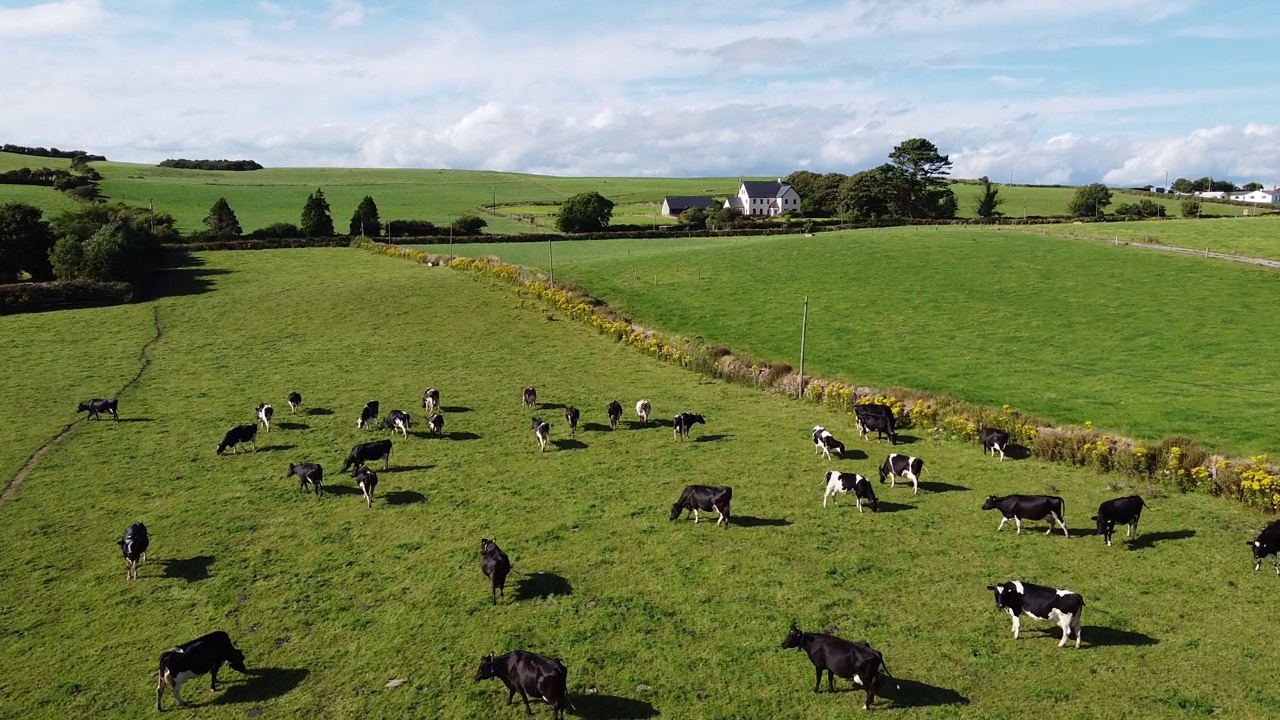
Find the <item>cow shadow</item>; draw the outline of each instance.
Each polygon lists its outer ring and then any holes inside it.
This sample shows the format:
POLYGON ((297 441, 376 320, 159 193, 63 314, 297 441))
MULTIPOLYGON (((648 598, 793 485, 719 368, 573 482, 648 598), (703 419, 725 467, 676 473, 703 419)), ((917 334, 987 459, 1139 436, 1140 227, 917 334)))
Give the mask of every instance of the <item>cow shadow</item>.
POLYGON ((1032 454, 1030 448, 1022 445, 1010 444, 1005 447, 1005 458, 1019 461, 1029 459, 1032 454))
POLYGON ((598 694, 588 695, 579 694, 569 697, 572 707, 569 711, 570 715, 591 720, 641 720, 658 717, 661 713, 648 702, 623 697, 598 694))
POLYGON ((916 443, 920 440, 918 437, 899 433, 896 437, 896 442, 891 442, 891 447, 898 445, 911 445, 916 443))
POLYGON ((304 409, 303 414, 310 416, 331 416, 335 413, 330 409, 318 407, 304 409))
POLYGON ((718 442, 735 436, 731 434, 725 434, 717 434, 699 435, 694 437, 693 441, 698 443, 709 442, 718 442))
MULTIPOLYGON (((1185 529, 1183 530, 1167 531, 1145 534, 1139 534, 1138 537, 1128 541, 1127 543, 1129 550, 1138 550, 1149 549, 1159 542, 1180 540, 1190 538, 1196 536, 1196 530, 1185 529)), ((1119 526, 1116 527, 1123 532, 1119 526)))
POLYGON ((743 515, 732 515, 729 524, 747 528, 762 527, 783 527, 792 525, 791 521, 781 518, 761 518, 743 515))
POLYGON ((568 580, 561 576, 554 573, 539 573, 526 574, 517 581, 513 596, 516 601, 521 601, 535 599, 544 599, 555 596, 570 596, 572 592, 572 586, 568 580))
POLYGON ((310 425, 304 423, 288 422, 277 422, 276 426, 284 430, 306 430, 310 429, 310 425))
POLYGON ((420 465, 400 466, 392 467, 381 472, 389 474, 408 472, 429 470, 435 467, 434 463, 425 465, 420 465))
POLYGON ((154 422, 153 418, 140 417, 138 418, 122 418, 117 422, 124 423, 147 423, 154 422))
POLYGON ((444 413, 464 413, 473 411, 470 407, 462 406, 440 406, 440 411, 444 413))
MULTIPOLYGON (((651 417, 649 421, 650 426, 670 428, 674 427, 674 421, 670 419, 663 419, 651 417)), ((639 421, 629 421, 629 425, 634 429, 643 429, 646 427, 639 421)))
POLYGON ((216 559, 212 556, 202 555, 184 559, 166 559, 160 561, 163 568, 163 576, 167 578, 184 580, 189 583, 207 579, 209 575, 209 567, 216 559))
POLYGON ((589 422, 582 425, 582 430, 585 432, 599 432, 612 430, 607 424, 589 422))
POLYGON ((560 403, 537 403, 536 408, 544 410, 565 409, 566 404, 560 403))
POLYGON ((869 457, 866 452, 857 449, 847 448, 843 454, 833 455, 831 459, 832 461, 855 460, 865 460, 869 457))
POLYGON ((383 499, 387 504, 395 506, 414 504, 426 502, 426 497, 420 493, 413 491, 392 491, 383 495, 383 499))
POLYGON ((970 491, 969 487, 934 481, 919 481, 918 488, 922 491, 933 493, 956 492, 965 492, 970 491))
POLYGON ((584 443, 578 440, 570 438, 572 439, 555 439, 550 442, 558 449, 556 450, 573 450, 586 449, 588 446, 584 443))
POLYGON ((892 678, 894 679, 882 681, 880 688, 880 696, 892 701, 897 707, 927 707, 964 706, 970 703, 968 698, 953 690, 907 679, 892 678))
MULTIPOLYGON (((1148 646, 1158 644, 1158 639, 1142 633, 1122 630, 1099 626, 1083 626, 1081 631, 1082 639, 1082 647, 1135 646, 1148 646)), ((1049 634, 1060 639, 1061 635, 1056 628, 1049 630, 1049 634)))
POLYGON ((346 485, 332 485, 326 484, 322 486, 322 493, 339 496, 354 495, 363 495, 362 491, 357 487, 346 485))
POLYGON ((444 433, 444 437, 454 441, 464 441, 477 440, 482 438, 482 436, 472 432, 464 431, 459 431, 455 432, 444 433))
MULTIPOLYGON (((914 505, 909 505, 879 500, 877 506, 877 513, 893 513, 913 510, 918 507, 914 505)), ((864 506, 867 504, 864 501, 864 506)))
POLYGON ((284 445, 279 445, 261 446, 256 448, 256 452, 275 452, 291 450, 297 446, 289 443, 284 445))
POLYGON ((280 697, 295 689, 309 674, 308 669, 260 668, 251 670, 244 681, 226 683, 219 696, 210 701, 210 705, 250 703, 262 702, 280 697))

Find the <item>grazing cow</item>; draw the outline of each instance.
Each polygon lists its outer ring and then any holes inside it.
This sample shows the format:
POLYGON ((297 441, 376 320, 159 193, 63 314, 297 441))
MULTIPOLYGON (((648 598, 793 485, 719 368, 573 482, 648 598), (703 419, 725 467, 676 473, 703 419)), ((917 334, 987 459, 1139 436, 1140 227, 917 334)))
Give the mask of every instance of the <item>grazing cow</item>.
POLYGON ((816 453, 820 453, 827 459, 831 459, 831 454, 833 451, 838 455, 842 457, 845 450, 844 444, 837 440, 831 433, 821 426, 815 426, 812 435, 816 453))
POLYGON ((805 651, 815 668, 815 681, 814 692, 819 694, 822 675, 826 670, 830 693, 835 693, 834 676, 850 679, 857 685, 862 687, 866 693, 863 709, 867 711, 874 700, 880 681, 880 672, 888 673, 882 654, 866 643, 852 642, 827 634, 803 632, 793 623, 787 636, 781 644, 782 649, 798 648, 805 651))
POLYGON ((1116 524, 1127 524, 1127 538, 1136 537, 1136 531, 1142 510, 1146 507, 1142 498, 1136 495, 1106 501, 1099 506, 1098 513, 1090 519, 1096 522, 1098 532, 1103 535, 1108 548, 1112 545, 1112 537, 1116 524))
POLYGON ((246 443, 252 444, 256 453, 256 435, 258 428, 258 424, 237 425, 227 432, 217 449, 216 454, 220 455, 229 447, 234 455, 246 443))
POLYGON ((896 477, 901 477, 911 481, 913 486, 913 494, 918 494, 918 487, 919 479, 924 470, 924 463, 922 459, 895 453, 891 453, 879 468, 879 481, 882 485, 888 477, 891 487, 895 486, 896 477))
POLYGON ((378 401, 374 400, 365 404, 361 411, 357 426, 360 430, 368 423, 376 419, 380 413, 379 405, 378 401))
POLYGON ((224 663, 241 674, 247 674, 243 652, 234 646, 227 633, 223 631, 216 631, 163 653, 160 658, 159 679, 156 691, 157 709, 163 712, 162 701, 164 689, 170 687, 179 706, 185 705, 179 693, 181 685, 192 678, 207 673, 211 674, 211 687, 214 692, 218 690, 217 674, 224 663))
POLYGON ((623 414, 623 409, 620 403, 616 399, 607 406, 606 410, 611 430, 616 428, 623 414))
POLYGON ((274 414, 273 407, 269 404, 260 404, 256 409, 256 415, 259 421, 265 428, 268 433, 270 430, 270 424, 274 414))
POLYGON ((862 501, 867 500, 871 506, 872 512, 878 512, 878 501, 867 478, 856 473, 846 473, 835 471, 829 471, 826 475, 826 489, 824 493, 823 504, 825 509, 828 497, 838 506, 835 496, 840 493, 854 492, 858 511, 862 513, 862 501))
POLYGON ((1021 534, 1021 520, 1040 520, 1048 518, 1049 527, 1045 534, 1051 534, 1055 521, 1060 526, 1065 536, 1070 537, 1064 522, 1065 504, 1063 498, 1056 496, 1030 495, 1014 495, 999 497, 992 495, 983 503, 982 510, 999 509, 1003 518, 998 528, 999 532, 1009 519, 1014 519, 1017 529, 1017 534, 1021 534))
POLYGON ((428 430, 432 434, 438 436, 442 435, 444 424, 444 419, 442 415, 438 413, 435 413, 430 416, 427 421, 428 430))
POLYGON ((861 404, 855 406, 855 415, 857 427, 861 438, 869 441, 869 433, 873 431, 877 433, 876 440, 878 442, 884 437, 888 437, 893 445, 897 444, 896 420, 890 407, 882 404, 861 404))
POLYGON ((989 452, 993 458, 998 450, 1001 462, 1005 459, 1005 453, 1009 443, 1009 433, 998 428, 987 427, 979 428, 979 433, 982 446, 984 450, 984 455, 989 452))
POLYGON ((411 418, 409 414, 399 410, 391 410, 382 422, 382 427, 393 432, 399 431, 407 440, 408 432, 411 426, 411 418))
POLYGON ((693 514, 695 525, 698 521, 698 511, 714 511, 718 513, 717 525, 724 523, 727 528, 729 524, 732 493, 731 487, 722 486, 691 485, 684 488, 680 497, 677 502, 673 504, 669 520, 674 521, 686 510, 693 514))
POLYGON ((576 435, 576 431, 580 416, 580 411, 575 407, 571 405, 566 407, 564 412, 565 418, 571 429, 571 436, 576 435))
POLYGON ((105 412, 111 414, 117 422, 119 421, 118 412, 118 399, 98 399, 96 398, 89 401, 80 402, 78 406, 77 412, 89 412, 89 417, 100 421, 100 413, 105 412))
POLYGON ((1063 632, 1058 647, 1063 647, 1069 639, 1074 639, 1076 648, 1080 648, 1081 636, 1081 614, 1085 604, 1081 595, 1068 590, 1061 590, 1019 581, 1012 581, 986 587, 993 592, 997 608, 1007 610, 1012 619, 1012 630, 1015 641, 1020 636, 1020 615, 1024 614, 1036 620, 1056 620, 1063 632))
POLYGON ((681 413, 676 415, 673 421, 673 429, 676 440, 687 439, 689 436, 689 432, 692 426, 699 423, 705 424, 705 420, 703 416, 699 414, 687 413, 681 413))
POLYGON ((545 452, 546 446, 549 439, 550 424, 536 417, 532 417, 532 428, 540 446, 541 451, 545 452))
POLYGON ((422 402, 424 411, 428 414, 435 412, 440 406, 440 394, 438 390, 430 387, 423 391, 422 402))
POLYGON ((492 604, 496 605, 496 598, 500 592, 505 599, 505 581, 511 570, 511 564, 508 557, 495 542, 486 538, 482 538, 481 553, 482 557, 481 570, 491 583, 491 596, 492 604))
POLYGON ((296 412, 302 403, 302 397, 300 393, 293 391, 287 397, 287 402, 290 408, 292 414, 296 414, 296 412))
POLYGON ((1278 554, 1280 550, 1280 520, 1275 520, 1264 529, 1255 541, 1246 544, 1251 547, 1255 560, 1255 571, 1260 570, 1263 559, 1268 555, 1272 555, 1273 565, 1280 576, 1280 558, 1278 554))
POLYGON ((138 570, 145 559, 145 554, 149 544, 149 535, 144 523, 138 522, 129 526, 126 530, 122 540, 117 542, 121 549, 127 566, 126 579, 137 579, 138 570))
POLYGON ((483 658, 475 678, 478 681, 498 677, 509 690, 507 705, 511 705, 515 694, 519 691, 525 704, 527 715, 534 715, 528 703, 530 695, 547 703, 553 709, 552 720, 564 720, 566 709, 573 707, 569 700, 567 690, 567 668, 559 658, 548 658, 534 653, 518 650, 499 656, 489 655, 483 658))
POLYGON ((345 473, 351 468, 381 459, 384 461, 384 471, 389 467, 389 459, 392 449, 392 442, 389 438, 358 444, 352 448, 340 472, 345 473))
POLYGON ((298 477, 301 490, 306 490, 308 485, 313 488, 316 496, 319 497, 321 493, 323 478, 323 470, 320 464, 308 463, 292 464, 291 462, 286 478, 293 476, 298 477))
POLYGON ((523 391, 523 404, 527 407, 534 407, 537 402, 537 396, 536 389, 531 386, 525 388, 523 391))
POLYGON ((651 403, 646 399, 641 399, 636 403, 635 410, 643 426, 647 427, 647 425, 651 411, 651 403))
POLYGON ((352 475, 366 500, 367 507, 371 509, 373 499, 378 482, 378 478, 375 472, 371 469, 364 465, 359 465, 353 470, 352 475))

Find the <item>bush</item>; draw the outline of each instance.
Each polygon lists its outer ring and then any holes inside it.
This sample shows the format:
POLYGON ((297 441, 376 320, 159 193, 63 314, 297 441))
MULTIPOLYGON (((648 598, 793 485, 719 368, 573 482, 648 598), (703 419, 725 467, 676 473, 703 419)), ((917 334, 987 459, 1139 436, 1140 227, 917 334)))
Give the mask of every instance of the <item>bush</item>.
POLYGON ((122 304, 132 301, 134 290, 126 283, 109 283, 85 280, 35 283, 23 283, 8 285, 0 285, 0 314, 9 314, 122 304))
POLYGON ((451 225, 454 232, 463 235, 478 235, 487 225, 487 221, 478 216, 472 215, 467 215, 456 218, 451 225))
POLYGON ((249 250, 327 247, 345 247, 351 244, 351 240, 344 235, 319 238, 296 237, 288 238, 265 238, 230 240, 199 240, 162 246, 167 250, 204 251, 233 250, 249 250))
POLYGON ((252 239, 282 239, 301 238, 305 236, 297 225, 291 223, 283 222, 281 223, 275 223, 256 230, 245 235, 244 237, 252 239))
POLYGON ((432 236, 439 234, 439 230, 435 224, 429 221, 421 220, 392 220, 387 223, 388 237, 432 236))

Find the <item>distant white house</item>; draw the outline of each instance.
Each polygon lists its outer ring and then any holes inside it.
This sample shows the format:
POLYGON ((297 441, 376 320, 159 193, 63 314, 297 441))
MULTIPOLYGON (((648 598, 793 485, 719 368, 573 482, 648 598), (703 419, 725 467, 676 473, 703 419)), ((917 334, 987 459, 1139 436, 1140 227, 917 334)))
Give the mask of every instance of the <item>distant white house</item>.
POLYGON ((723 207, 736 209, 747 215, 777 216, 784 212, 800 210, 801 198, 792 186, 779 178, 775 181, 743 181, 737 194, 726 199, 723 207))
POLYGON ((1252 191, 1231 193, 1230 199, 1241 202, 1258 203, 1280 203, 1280 188, 1273 187, 1271 190, 1256 190, 1252 191))
POLYGON ((1223 191, 1199 191, 1195 193, 1195 196, 1208 199, 1227 199, 1227 193, 1223 191))
POLYGON ((666 196, 663 201, 661 213, 666 217, 677 217, 686 210, 693 208, 708 210, 717 204, 714 198, 707 196, 666 196))

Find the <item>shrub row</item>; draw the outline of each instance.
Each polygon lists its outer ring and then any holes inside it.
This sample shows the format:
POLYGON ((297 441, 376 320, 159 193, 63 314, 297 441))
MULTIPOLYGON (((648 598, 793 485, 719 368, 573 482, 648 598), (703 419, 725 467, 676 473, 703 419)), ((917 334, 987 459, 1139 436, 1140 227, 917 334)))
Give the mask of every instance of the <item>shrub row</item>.
POLYGON ((245 250, 328 247, 347 247, 351 242, 351 238, 344 236, 313 238, 278 238, 202 241, 168 244, 163 247, 192 251, 245 250))
POLYGON ((263 169, 262 165, 252 160, 228 160, 224 159, 214 160, 204 159, 192 160, 184 159, 167 159, 159 163, 159 167, 182 169, 213 170, 218 171, 250 171, 263 169))
POLYGON ((0 285, 0 314, 12 314, 121 304, 131 302, 133 298, 133 289, 129 284, 121 282, 103 282, 87 280, 22 283, 0 285))
POLYGON ((49 157, 71 159, 82 155, 85 161, 106 161, 105 157, 101 155, 93 155, 81 150, 71 150, 65 151, 54 148, 32 147, 9 144, 0 145, 0 152, 43 157, 49 157))

